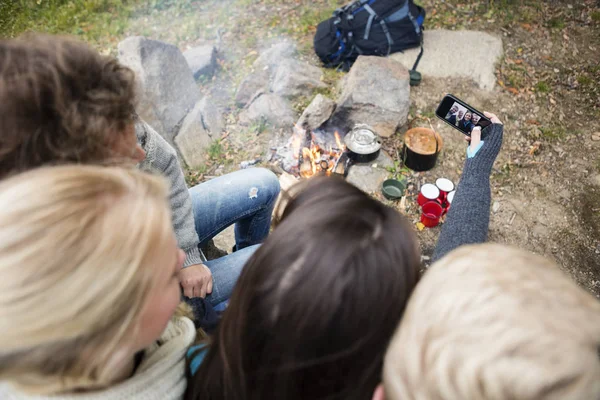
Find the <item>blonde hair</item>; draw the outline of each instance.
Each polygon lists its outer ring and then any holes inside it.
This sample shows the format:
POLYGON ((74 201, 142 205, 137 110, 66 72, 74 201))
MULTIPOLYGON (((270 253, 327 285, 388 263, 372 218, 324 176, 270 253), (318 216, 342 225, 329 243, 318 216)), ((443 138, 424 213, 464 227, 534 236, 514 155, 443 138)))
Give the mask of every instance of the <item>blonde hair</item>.
POLYGON ((600 343, 600 303, 566 276, 550 261, 527 252, 498 245, 487 244, 460 248, 433 265, 413 293, 402 321, 387 351, 384 368, 385 393, 388 400, 565 400, 600 399, 600 362, 598 354, 600 343))
POLYGON ((110 383, 117 365, 133 355, 125 350, 132 346, 142 308, 154 282, 154 272, 147 266, 173 236, 166 184, 161 178, 133 170, 88 166, 62 166, 33 170, 0 182, 0 380, 7 381, 26 392, 49 394, 105 386, 110 383))

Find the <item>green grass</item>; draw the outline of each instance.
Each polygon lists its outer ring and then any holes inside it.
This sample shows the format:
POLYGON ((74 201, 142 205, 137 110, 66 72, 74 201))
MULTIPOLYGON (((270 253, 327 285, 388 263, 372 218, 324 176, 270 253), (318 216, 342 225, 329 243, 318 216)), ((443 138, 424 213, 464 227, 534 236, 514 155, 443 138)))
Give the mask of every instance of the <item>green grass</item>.
POLYGON ((262 117, 259 121, 255 121, 250 125, 249 130, 252 134, 258 135, 266 131, 268 127, 268 125, 267 121, 263 118, 262 117))
POLYGON ((539 129, 542 136, 544 138, 550 141, 554 141, 562 139, 564 139, 566 135, 566 129, 562 127, 540 127, 539 129))
POLYGON ((528 71, 524 68, 517 65, 509 65, 507 70, 505 74, 505 80, 508 85, 515 88, 521 88, 526 86, 527 82, 526 76, 528 71))
POLYGON ((207 153, 209 157, 209 159, 213 160, 217 160, 221 158, 222 157, 224 153, 224 149, 222 144, 220 140, 216 140, 210 145, 207 151, 207 153))
POLYGON ((549 84, 547 82, 543 81, 539 81, 535 86, 535 90, 538 92, 543 93, 548 93, 550 90, 551 89, 549 84))
POLYGON ((556 17, 554 18, 552 18, 547 21, 547 24, 549 28, 561 30, 564 29, 565 25, 565 23, 562 18, 556 17))
POLYGON ((9 0, 8 2, 2 1, 0 11, 0 37, 15 37, 26 31, 39 31, 54 34, 71 34, 76 35, 89 42, 97 42, 102 38, 122 35, 126 29, 128 20, 134 11, 136 6, 147 5, 149 0, 9 0))
POLYGON ((591 16, 592 20, 596 22, 600 22, 600 10, 592 12, 590 16, 591 16))
POLYGON ((577 82, 581 85, 585 86, 590 85, 593 81, 589 76, 585 75, 582 74, 577 77, 577 82))

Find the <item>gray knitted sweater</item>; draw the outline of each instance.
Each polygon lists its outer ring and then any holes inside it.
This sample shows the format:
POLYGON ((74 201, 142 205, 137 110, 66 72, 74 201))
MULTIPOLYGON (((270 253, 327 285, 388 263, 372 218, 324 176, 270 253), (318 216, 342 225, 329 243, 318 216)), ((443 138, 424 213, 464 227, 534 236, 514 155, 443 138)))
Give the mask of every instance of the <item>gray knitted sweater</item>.
POLYGON ((183 173, 175 150, 151 127, 145 122, 140 120, 135 127, 138 141, 146 153, 146 159, 138 165, 140 169, 151 172, 158 172, 169 180, 170 186, 170 202, 172 213, 173 224, 179 247, 186 252, 184 267, 201 263, 206 260, 198 248, 199 240, 195 227, 191 198, 189 194, 183 173))
POLYGON ((467 158, 449 213, 443 226, 433 256, 434 262, 456 248, 468 244, 482 243, 486 241, 489 227, 490 209, 491 198, 490 179, 493 164, 501 148, 503 136, 503 124, 494 124, 482 130, 482 138, 485 142, 473 158, 467 158))

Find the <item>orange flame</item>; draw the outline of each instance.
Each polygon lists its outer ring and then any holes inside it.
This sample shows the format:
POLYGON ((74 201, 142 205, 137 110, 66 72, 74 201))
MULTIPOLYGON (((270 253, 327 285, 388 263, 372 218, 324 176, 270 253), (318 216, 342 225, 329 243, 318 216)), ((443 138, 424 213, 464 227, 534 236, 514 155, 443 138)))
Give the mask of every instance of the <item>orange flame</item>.
POLYGON ((338 132, 334 132, 337 148, 333 147, 332 145, 328 145, 326 149, 320 147, 317 143, 314 133, 311 132, 311 140, 307 147, 300 148, 307 138, 306 131, 296 124, 294 127, 294 133, 289 143, 291 150, 297 160, 302 153, 302 163, 298 165, 300 177, 309 178, 320 173, 331 174, 339 159, 345 151, 345 147, 342 143, 338 132))
POLYGON ((342 144, 341 139, 338 132, 336 131, 335 130, 334 134, 337 146, 339 147, 337 148, 343 151, 345 150, 345 146, 342 144))

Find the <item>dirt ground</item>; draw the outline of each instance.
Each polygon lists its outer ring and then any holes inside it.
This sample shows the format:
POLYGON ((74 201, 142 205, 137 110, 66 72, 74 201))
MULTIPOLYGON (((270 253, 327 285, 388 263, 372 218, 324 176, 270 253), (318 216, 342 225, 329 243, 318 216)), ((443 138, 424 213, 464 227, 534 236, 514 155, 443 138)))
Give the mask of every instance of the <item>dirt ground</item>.
MULTIPOLYGON (((415 124, 428 125, 427 118, 444 138, 445 146, 436 168, 426 173, 409 173, 410 188, 405 213, 415 223, 419 220, 415 194, 422 184, 443 176, 458 181, 465 156, 465 143, 461 135, 434 118, 435 108, 445 93, 452 93, 480 109, 497 113, 506 126, 504 143, 491 177, 492 191, 492 209, 489 241, 514 245, 552 258, 581 285, 600 297, 600 2, 593 0, 566 2, 425 0, 421 2, 428 12, 426 28, 473 29, 487 31, 502 37, 506 55, 497 68, 498 85, 493 92, 482 91, 470 81, 424 78, 422 84, 411 91, 411 118, 417 118, 415 124)), ((191 1, 186 11, 165 9, 133 20, 127 34, 141 34, 177 44, 181 48, 205 41, 216 41, 220 47, 221 69, 213 80, 202 83, 202 90, 211 95, 227 115, 227 131, 210 152, 211 159, 204 168, 188 172, 189 183, 193 184, 238 168, 240 161, 264 156, 273 137, 288 132, 276 132, 265 126, 242 127, 236 124, 238 111, 233 104, 235 89, 262 48, 281 37, 293 38, 298 44, 301 57, 319 66, 310 46, 316 24, 343 2, 326 0, 308 2, 299 0, 261 1, 236 0, 212 1, 191 1)), ((424 255, 431 256, 440 228, 418 231, 424 255)), ((401 142, 402 130, 384 144, 393 157, 401 142)), ((330 95, 335 96, 336 81, 343 75, 329 70, 324 79, 332 85, 330 95)), ((295 105, 298 110, 302 110, 310 98, 295 105)), ((475 44, 466 44, 474 47, 474 56, 480 51, 475 44)))

